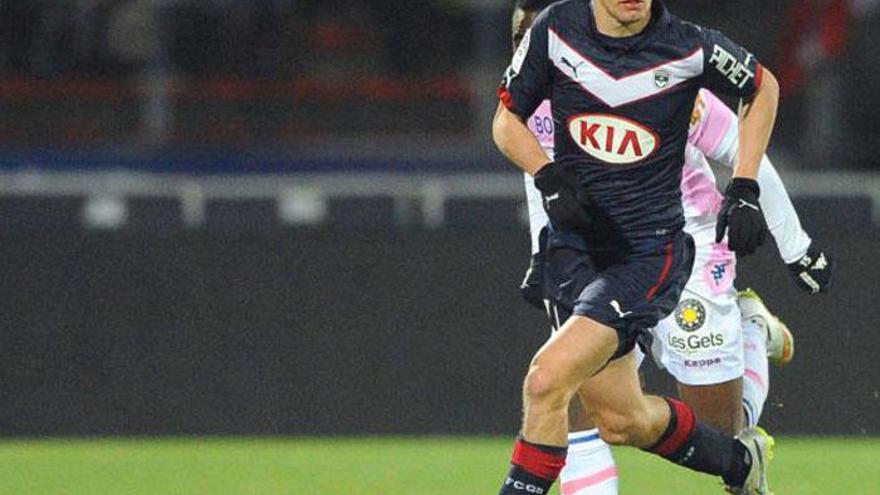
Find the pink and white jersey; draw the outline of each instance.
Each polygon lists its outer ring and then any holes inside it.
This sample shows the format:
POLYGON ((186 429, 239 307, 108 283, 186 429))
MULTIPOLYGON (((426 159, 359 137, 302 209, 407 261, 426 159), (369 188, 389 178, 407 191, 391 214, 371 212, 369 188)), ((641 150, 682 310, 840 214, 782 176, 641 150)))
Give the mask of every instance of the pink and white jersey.
POLYGON ((717 244, 714 242, 716 221, 723 198, 717 187, 715 176, 703 152, 689 141, 685 151, 685 163, 682 173, 682 196, 685 218, 684 230, 693 237, 696 248, 694 269, 687 285, 688 289, 710 299, 731 289, 735 278, 736 259, 734 253, 729 250, 726 243, 717 244))
MULTIPOLYGON (((527 124, 532 133, 537 137, 548 159, 552 160, 554 156, 554 123, 549 99, 545 99, 528 120, 527 124)), ((532 253, 539 251, 539 236, 541 228, 547 224, 548 220, 543 209, 540 193, 536 189, 531 175, 524 173, 526 193, 530 227, 532 253)))
POLYGON ((553 154, 554 140, 554 123, 550 104, 550 100, 544 100, 527 122, 528 127, 537 138, 545 152, 552 158, 553 154))
MULTIPOLYGON (((697 249, 693 275, 688 283, 688 289, 710 298, 731 289, 735 275, 735 256, 727 247, 726 243, 716 244, 714 240, 716 220, 723 198, 718 189, 715 176, 707 157, 733 170, 738 148, 738 121, 736 116, 725 104, 706 89, 700 91, 691 120, 681 183, 683 204, 686 224, 685 229, 694 239, 697 249)), ((760 167, 758 179, 762 192, 760 199, 768 225, 775 239, 782 259, 787 263, 794 262, 805 254, 811 240, 802 227, 796 213, 779 176, 769 159, 765 156, 760 167)), ((544 101, 529 121, 529 127, 539 140, 549 158, 553 159, 553 121, 549 101, 544 101)), ((533 251, 538 251, 538 232, 548 222, 541 204, 540 193, 534 188, 531 177, 526 175, 526 183, 533 251)))

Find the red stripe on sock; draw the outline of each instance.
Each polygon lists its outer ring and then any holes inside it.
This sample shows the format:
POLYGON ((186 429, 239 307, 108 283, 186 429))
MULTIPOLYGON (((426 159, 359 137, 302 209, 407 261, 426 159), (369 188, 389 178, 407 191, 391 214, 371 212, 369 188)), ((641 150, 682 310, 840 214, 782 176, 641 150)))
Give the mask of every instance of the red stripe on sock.
POLYGON ((518 439, 515 446, 511 462, 532 474, 544 479, 552 481, 558 478, 560 472, 565 464, 566 453, 564 448, 560 449, 560 453, 549 452, 541 448, 522 439, 518 439))
POLYGON ((694 414, 692 410, 687 404, 672 398, 666 398, 667 402, 669 403, 672 415, 669 421, 676 421, 675 429, 666 433, 666 438, 662 439, 656 446, 650 450, 662 456, 670 456, 679 450, 687 441, 693 433, 696 424, 694 414))

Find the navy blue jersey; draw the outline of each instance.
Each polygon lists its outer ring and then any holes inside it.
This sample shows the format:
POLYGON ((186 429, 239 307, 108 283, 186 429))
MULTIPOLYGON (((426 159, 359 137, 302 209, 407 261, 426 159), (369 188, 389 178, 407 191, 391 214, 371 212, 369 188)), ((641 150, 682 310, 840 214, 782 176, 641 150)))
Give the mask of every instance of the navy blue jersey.
POLYGON ((562 0, 542 12, 524 38, 505 74, 498 94, 507 108, 526 120, 545 99, 551 99, 555 133, 555 160, 573 172, 578 184, 592 201, 591 211, 601 226, 589 240, 597 247, 617 247, 621 240, 628 242, 675 233, 684 226, 680 184, 689 121, 697 92, 702 86, 718 93, 750 98, 760 85, 762 68, 751 54, 719 32, 682 21, 669 13, 659 0, 653 1, 651 22, 641 34, 624 38, 610 38, 598 32, 589 0, 562 0))

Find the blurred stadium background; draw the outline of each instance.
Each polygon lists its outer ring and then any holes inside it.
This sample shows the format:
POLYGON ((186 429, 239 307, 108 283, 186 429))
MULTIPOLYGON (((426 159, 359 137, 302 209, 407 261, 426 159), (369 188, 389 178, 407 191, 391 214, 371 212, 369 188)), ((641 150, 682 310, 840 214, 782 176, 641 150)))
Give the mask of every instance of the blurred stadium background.
MULTIPOLYGON (((547 332, 541 317, 521 302, 517 288, 528 254, 521 176, 494 151, 488 134, 496 85, 509 57, 509 2, 484 0, 0 0, 0 435, 0 494, 273 493, 428 494, 467 490, 489 494, 504 471, 511 436, 518 425, 520 380, 530 357, 547 332)), ((880 126, 880 3, 876 0, 666 0, 678 15, 724 30, 753 51, 782 79, 784 97, 771 151, 808 229, 840 261, 832 294, 807 299, 794 287, 771 245, 741 265, 741 285, 753 285, 797 334, 797 359, 787 370, 775 371, 764 422, 780 439, 777 494, 880 494, 880 331, 880 261, 880 126)), ((691 493, 719 491, 704 478, 661 465, 636 452, 621 450, 624 493, 691 493)), ((651 390, 669 390, 665 376, 649 367, 646 379, 651 390)))

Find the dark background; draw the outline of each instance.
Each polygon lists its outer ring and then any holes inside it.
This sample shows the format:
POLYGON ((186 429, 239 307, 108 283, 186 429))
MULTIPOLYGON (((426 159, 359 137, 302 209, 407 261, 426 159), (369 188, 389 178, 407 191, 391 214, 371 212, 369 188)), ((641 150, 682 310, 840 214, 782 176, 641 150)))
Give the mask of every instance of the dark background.
MULTIPOLYGON (((549 332, 543 316, 522 302, 516 289, 526 263, 527 237, 506 205, 451 205, 451 211, 467 212, 442 229, 398 228, 381 220, 353 226, 344 207, 324 227, 292 229, 269 225, 242 230, 265 217, 255 210, 250 217, 213 215, 204 230, 126 228, 112 233, 53 227, 50 218, 63 219, 72 199, 29 204, 47 222, 0 235, 0 397, 0 432, 7 435, 479 433, 510 433, 519 424, 519 387, 530 357, 549 332), (474 222, 474 212, 480 210, 483 222, 474 222)), ((867 202, 800 201, 811 231, 839 262, 832 294, 809 297, 796 288, 771 245, 741 263, 739 285, 757 287, 770 307, 787 322, 797 336, 795 361, 783 370, 773 369, 764 423, 776 433, 880 434, 880 348, 877 253, 880 234, 865 213, 867 202)), ((669 391, 669 379, 648 365, 648 389, 669 391)), ((4 216, 11 222, 27 205, 5 203, 4 216)), ((365 202, 348 209, 368 210, 365 202)))

